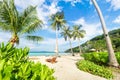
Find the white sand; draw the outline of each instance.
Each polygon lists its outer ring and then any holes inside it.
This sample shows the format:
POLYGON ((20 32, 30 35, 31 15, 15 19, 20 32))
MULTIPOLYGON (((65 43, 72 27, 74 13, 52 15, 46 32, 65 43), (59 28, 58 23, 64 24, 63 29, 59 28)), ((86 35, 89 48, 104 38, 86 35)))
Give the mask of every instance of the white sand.
POLYGON ((52 64, 48 62, 46 62, 46 58, 47 59, 52 57, 38 56, 36 57, 30 57, 31 59, 32 60, 36 62, 42 62, 40 63, 45 64, 51 68, 53 68, 55 71, 54 76, 55 76, 57 80, 106 80, 106 79, 101 77, 90 74, 86 72, 81 71, 78 69, 77 68, 75 63, 79 60, 83 58, 79 57, 79 56, 72 57, 74 56, 62 56, 57 58, 57 63, 52 64))

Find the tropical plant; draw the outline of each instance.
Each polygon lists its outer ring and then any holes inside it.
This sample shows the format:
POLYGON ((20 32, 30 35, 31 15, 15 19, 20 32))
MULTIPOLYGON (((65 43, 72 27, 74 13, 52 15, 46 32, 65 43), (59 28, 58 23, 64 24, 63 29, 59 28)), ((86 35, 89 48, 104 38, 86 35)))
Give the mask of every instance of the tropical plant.
POLYGON ((28 35, 30 33, 34 32, 39 29, 41 29, 42 25, 42 21, 38 19, 37 15, 36 6, 35 7, 31 6, 27 7, 23 12, 19 12, 16 7, 14 3, 14 0, 2 0, 4 1, 0 1, 0 5, 1 3, 0 8, 0 29, 4 30, 2 31, 7 31, 13 34, 12 35, 12 36, 10 40, 9 40, 11 44, 15 45, 13 44, 15 43, 19 44, 19 40, 20 36, 28 37, 26 38, 32 40, 38 40, 36 41, 42 40, 42 37, 39 36, 35 37, 37 36, 28 35), (26 35, 24 35, 25 33, 26 35))
MULTIPOLYGON (((95 64, 107 66, 109 61, 108 57, 108 53, 106 52, 93 52, 89 53, 86 53, 81 55, 85 58, 84 59, 95 63, 95 64)), ((115 55, 119 64, 120 64, 120 52, 116 52, 118 53, 115 53, 115 55)))
POLYGON ((29 48, 20 49, 16 48, 10 44, 4 45, 4 43, 1 43, 0 46, 0 80, 55 80, 55 78, 53 76, 54 71, 53 69, 49 69, 48 66, 44 65, 43 65, 40 63, 35 63, 29 60, 28 58, 29 48))
POLYGON ((86 33, 85 30, 81 30, 82 25, 74 25, 73 28, 72 35, 74 39, 78 39, 79 45, 79 49, 80 55, 82 53, 81 50, 80 43, 80 39, 84 37, 85 33, 86 33))
POLYGON ((108 57, 108 56, 107 52, 94 52, 90 53, 86 53, 81 55, 85 58, 83 59, 96 63, 94 64, 102 65, 106 66, 108 62, 109 61, 107 57, 108 57))
POLYGON ((62 26, 63 28, 63 26, 66 22, 64 19, 64 12, 57 12, 57 13, 50 16, 50 20, 52 29, 55 30, 56 30, 56 50, 55 48, 56 56, 60 55, 58 53, 58 31, 59 31, 62 26))
POLYGON ((92 62, 85 60, 81 60, 76 63, 76 64, 78 68, 78 69, 82 70, 86 72, 88 72, 92 74, 100 76, 111 80, 113 77, 112 71, 108 69, 103 66, 101 66, 97 65, 92 62))
POLYGON ((105 22, 101 11, 96 1, 97 0, 92 0, 93 3, 97 11, 100 18, 101 24, 102 24, 102 28, 104 33, 105 38, 108 50, 109 58, 109 65, 112 66, 118 67, 119 65, 115 56, 114 52, 110 38, 108 34, 105 22))
POLYGON ((65 27, 62 28, 61 36, 63 36, 66 42, 67 38, 68 39, 70 44, 70 47, 71 51, 73 57, 74 55, 72 48, 71 40, 72 36, 71 32, 70 27, 65 26, 65 27))

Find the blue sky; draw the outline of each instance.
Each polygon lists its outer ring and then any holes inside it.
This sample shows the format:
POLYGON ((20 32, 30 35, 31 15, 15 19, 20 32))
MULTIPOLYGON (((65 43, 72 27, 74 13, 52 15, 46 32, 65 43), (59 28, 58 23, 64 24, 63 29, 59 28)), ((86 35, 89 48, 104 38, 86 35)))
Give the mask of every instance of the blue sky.
MULTIPOLYGON (((66 22, 67 20, 67 25, 71 26, 77 24, 81 24, 83 25, 82 29, 86 30, 86 33, 85 38, 81 39, 81 43, 82 43, 94 37, 95 36, 103 33, 102 30, 98 15, 91 1, 92 0, 15 0, 15 4, 17 7, 19 11, 20 11, 24 10, 27 6, 32 5, 34 5, 32 6, 38 5, 37 8, 38 15, 39 19, 40 19, 44 22, 44 26, 43 29, 40 30, 33 34, 41 36, 45 39, 43 41, 36 43, 31 41, 25 40, 21 35, 20 40, 20 45, 17 47, 22 47, 22 48, 26 46, 30 47, 31 51, 54 51, 55 47, 55 31, 53 31, 50 27, 48 20, 50 15, 55 13, 58 11, 64 11, 65 17, 66 22)), ((100 7, 104 17, 108 31, 111 30, 115 29, 120 28, 120 0, 96 0, 100 7)), ((64 40, 64 38, 59 35, 59 51, 63 51, 69 48, 69 42, 64 40)), ((10 33, 6 33, 2 31, 0 31, 0 37, 1 35, 0 42, 6 42, 10 39, 11 35, 10 33)), ((78 46, 78 44, 77 40, 72 40, 72 45, 73 47, 78 46)))

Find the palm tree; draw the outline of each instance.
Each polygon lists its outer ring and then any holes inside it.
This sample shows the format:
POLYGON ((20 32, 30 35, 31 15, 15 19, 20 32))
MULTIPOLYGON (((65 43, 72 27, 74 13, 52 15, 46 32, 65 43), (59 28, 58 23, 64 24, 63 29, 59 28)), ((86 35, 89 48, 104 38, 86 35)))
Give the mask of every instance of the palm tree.
POLYGON ((66 22, 64 19, 64 13, 62 12, 56 12, 58 13, 54 14, 50 17, 51 25, 53 30, 56 30, 56 46, 55 53, 56 51, 56 56, 59 56, 58 51, 58 31, 59 31, 62 26, 63 28, 63 26, 66 22))
POLYGON ((104 19, 101 11, 96 1, 97 0, 92 0, 93 3, 97 11, 100 18, 101 24, 102 24, 102 28, 104 33, 105 38, 107 47, 108 48, 109 60, 109 65, 111 66, 118 67, 119 65, 115 56, 114 52, 110 38, 108 34, 108 33, 104 19))
POLYGON ((66 26, 62 28, 61 36, 63 36, 66 42, 67 38, 68 38, 70 45, 72 56, 74 56, 74 54, 72 48, 71 40, 72 36, 71 32, 70 27, 66 27, 66 26))
POLYGON ((36 9, 36 7, 30 6, 26 8, 23 12, 18 12, 18 11, 15 6, 14 1, 15 0, 2 0, 4 1, 0 1, 0 29, 5 30, 3 31, 7 31, 13 34, 12 35, 12 36, 10 40, 9 40, 11 44, 15 45, 13 44, 16 44, 14 43, 19 44, 19 37, 23 35, 24 36, 23 34, 26 34, 26 36, 25 36, 27 39, 39 41, 40 40, 42 40, 42 37, 38 36, 36 36, 28 35, 28 34, 33 32, 42 27, 42 21, 38 19, 36 9))
POLYGON ((74 24, 73 29, 72 35, 75 40, 77 37, 79 44, 79 53, 81 54, 82 53, 81 50, 80 43, 80 39, 83 38, 85 33, 86 33, 85 30, 81 30, 79 29, 83 26, 81 25, 75 25, 74 24))

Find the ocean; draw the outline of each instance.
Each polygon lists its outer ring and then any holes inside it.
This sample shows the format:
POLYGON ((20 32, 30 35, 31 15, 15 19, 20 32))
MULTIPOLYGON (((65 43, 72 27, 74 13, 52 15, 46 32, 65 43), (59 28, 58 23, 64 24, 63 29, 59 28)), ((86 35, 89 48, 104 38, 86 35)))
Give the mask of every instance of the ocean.
MULTIPOLYGON (((29 52, 29 54, 27 55, 32 56, 54 56, 56 54, 53 52, 29 52)), ((59 55, 67 55, 69 53, 59 53, 59 55)))

